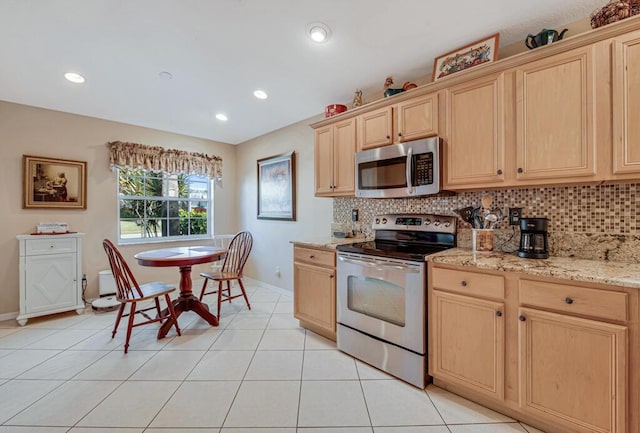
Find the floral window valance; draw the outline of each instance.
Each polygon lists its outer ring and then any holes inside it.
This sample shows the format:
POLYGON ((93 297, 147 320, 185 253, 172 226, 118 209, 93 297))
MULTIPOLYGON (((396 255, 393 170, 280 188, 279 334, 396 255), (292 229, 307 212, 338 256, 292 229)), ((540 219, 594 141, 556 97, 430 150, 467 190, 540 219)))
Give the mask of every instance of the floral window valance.
POLYGON ((167 149, 157 146, 151 146, 135 143, 116 141, 108 143, 109 149, 110 167, 142 168, 151 171, 160 171, 173 174, 179 173, 200 175, 218 179, 222 179, 222 159, 217 156, 212 156, 201 153, 191 152, 173 149, 167 149))

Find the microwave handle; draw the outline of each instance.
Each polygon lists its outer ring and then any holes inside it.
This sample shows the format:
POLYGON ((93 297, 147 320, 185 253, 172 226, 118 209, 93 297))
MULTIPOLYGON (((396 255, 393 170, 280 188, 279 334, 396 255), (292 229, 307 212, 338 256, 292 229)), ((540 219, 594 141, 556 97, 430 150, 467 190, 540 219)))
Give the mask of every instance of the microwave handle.
POLYGON ((413 194, 413 186, 411 176, 412 172, 411 168, 412 162, 412 158, 413 150, 410 146, 407 152, 406 170, 406 174, 407 190, 409 194, 413 194))

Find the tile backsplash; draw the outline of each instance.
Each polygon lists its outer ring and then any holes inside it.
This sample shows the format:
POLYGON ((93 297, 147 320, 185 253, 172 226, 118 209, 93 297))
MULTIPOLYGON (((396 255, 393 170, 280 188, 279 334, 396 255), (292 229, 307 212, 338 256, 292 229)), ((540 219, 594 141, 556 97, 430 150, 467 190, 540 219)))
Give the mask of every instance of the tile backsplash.
MULTIPOLYGON (((351 222, 351 209, 358 209, 360 222, 363 227, 370 227, 373 216, 384 213, 428 213, 448 215, 455 215, 454 210, 468 206, 479 206, 483 194, 489 194, 493 199, 493 205, 506 213, 506 207, 521 207, 523 217, 545 217, 549 219, 550 250, 552 255, 616 261, 637 262, 640 258, 640 232, 637 225, 640 199, 636 199, 640 184, 616 184, 612 185, 587 185, 560 187, 546 187, 467 192, 452 194, 441 194, 420 198, 384 199, 336 198, 333 203, 333 217, 335 222, 351 222)), ((518 229, 511 240, 507 242, 513 232, 504 219, 496 231, 496 244, 506 251, 517 249, 519 237, 518 229)), ((469 225, 458 220, 458 246, 465 247, 470 245, 469 225)))

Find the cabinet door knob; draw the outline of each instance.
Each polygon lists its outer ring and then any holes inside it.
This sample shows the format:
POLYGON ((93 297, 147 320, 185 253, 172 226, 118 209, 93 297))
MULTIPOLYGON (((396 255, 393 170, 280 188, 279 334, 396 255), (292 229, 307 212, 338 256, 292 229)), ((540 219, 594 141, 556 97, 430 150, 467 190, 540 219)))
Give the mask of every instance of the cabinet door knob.
POLYGON ((498 169, 497 172, 498 175, 502 175, 503 174, 503 170, 502 169, 498 169))
POLYGON ((572 298, 570 297, 566 297, 565 299, 565 303, 570 304, 572 304, 574 302, 572 298))
POLYGON ((460 282, 461 286, 465 287, 467 286, 467 282, 464 280, 460 282))
POLYGON ((499 311, 496 311, 495 315, 497 316, 495 317, 500 317, 502 316, 502 312, 498 310, 499 311))
POLYGON ((387 141, 388 140, 391 138, 388 134, 386 137, 387 141))
POLYGON ((517 169, 518 174, 519 173, 523 173, 524 170, 520 167, 517 169))
POLYGON ((333 273, 332 275, 329 276, 330 279, 333 279, 334 277, 333 273))
POLYGON ((309 257, 310 259, 314 259, 316 257, 314 255, 310 255, 309 257))
POLYGON ((398 136, 401 137, 402 137, 402 133, 400 132, 398 132, 398 136))
POLYGON ((526 317, 522 315, 521 315, 517 318, 521 321, 526 321, 526 317))

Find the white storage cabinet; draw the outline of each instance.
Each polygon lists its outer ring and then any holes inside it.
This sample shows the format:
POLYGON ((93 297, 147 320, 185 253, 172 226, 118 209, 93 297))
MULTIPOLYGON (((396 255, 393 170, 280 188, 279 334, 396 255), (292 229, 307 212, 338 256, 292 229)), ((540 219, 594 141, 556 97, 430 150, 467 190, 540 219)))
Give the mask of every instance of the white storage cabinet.
POLYGON ((20 311, 16 321, 23 327, 30 318, 50 314, 73 310, 80 314, 84 313, 85 305, 82 298, 82 241, 83 233, 75 233, 60 235, 19 235, 19 271, 20 311))

